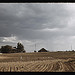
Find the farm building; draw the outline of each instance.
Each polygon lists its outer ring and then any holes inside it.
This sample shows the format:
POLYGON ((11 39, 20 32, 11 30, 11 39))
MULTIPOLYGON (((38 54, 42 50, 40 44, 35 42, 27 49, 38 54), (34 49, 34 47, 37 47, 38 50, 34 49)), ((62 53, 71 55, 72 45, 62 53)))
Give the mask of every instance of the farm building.
POLYGON ((39 52, 49 52, 45 49, 43 48, 38 51, 39 52))

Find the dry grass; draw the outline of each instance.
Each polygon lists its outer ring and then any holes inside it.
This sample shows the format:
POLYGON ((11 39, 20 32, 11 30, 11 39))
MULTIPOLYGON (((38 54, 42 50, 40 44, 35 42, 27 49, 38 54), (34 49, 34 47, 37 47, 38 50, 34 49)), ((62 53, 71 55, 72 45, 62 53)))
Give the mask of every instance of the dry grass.
POLYGON ((37 53, 17 53, 5 54, 1 54, 0 57, 0 72, 75 72, 75 52, 44 52, 40 53, 36 52, 37 53))

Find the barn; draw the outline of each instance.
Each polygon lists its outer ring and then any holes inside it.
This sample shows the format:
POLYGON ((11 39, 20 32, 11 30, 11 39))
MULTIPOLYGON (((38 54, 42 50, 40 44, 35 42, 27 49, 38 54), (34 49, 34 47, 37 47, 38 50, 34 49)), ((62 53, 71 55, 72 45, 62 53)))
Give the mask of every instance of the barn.
POLYGON ((49 52, 45 49, 43 48, 38 51, 39 52, 49 52))

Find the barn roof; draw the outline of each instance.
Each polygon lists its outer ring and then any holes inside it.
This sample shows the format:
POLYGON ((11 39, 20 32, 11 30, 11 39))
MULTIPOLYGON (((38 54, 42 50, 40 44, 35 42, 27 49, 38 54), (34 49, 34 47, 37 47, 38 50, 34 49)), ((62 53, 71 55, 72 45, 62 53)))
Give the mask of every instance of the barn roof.
POLYGON ((49 52, 45 49, 43 48, 38 51, 39 52, 49 52))

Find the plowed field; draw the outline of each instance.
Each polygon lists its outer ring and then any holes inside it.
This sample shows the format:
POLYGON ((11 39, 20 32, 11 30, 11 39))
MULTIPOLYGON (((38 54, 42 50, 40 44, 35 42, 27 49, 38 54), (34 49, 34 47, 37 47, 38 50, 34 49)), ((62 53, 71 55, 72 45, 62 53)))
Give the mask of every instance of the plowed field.
POLYGON ((65 53, 61 52, 48 52, 44 53, 19 53, 13 54, 15 53, 9 54, 1 54, 0 57, 0 72, 75 72, 75 55, 74 57, 75 53, 73 52, 63 52, 65 53))

